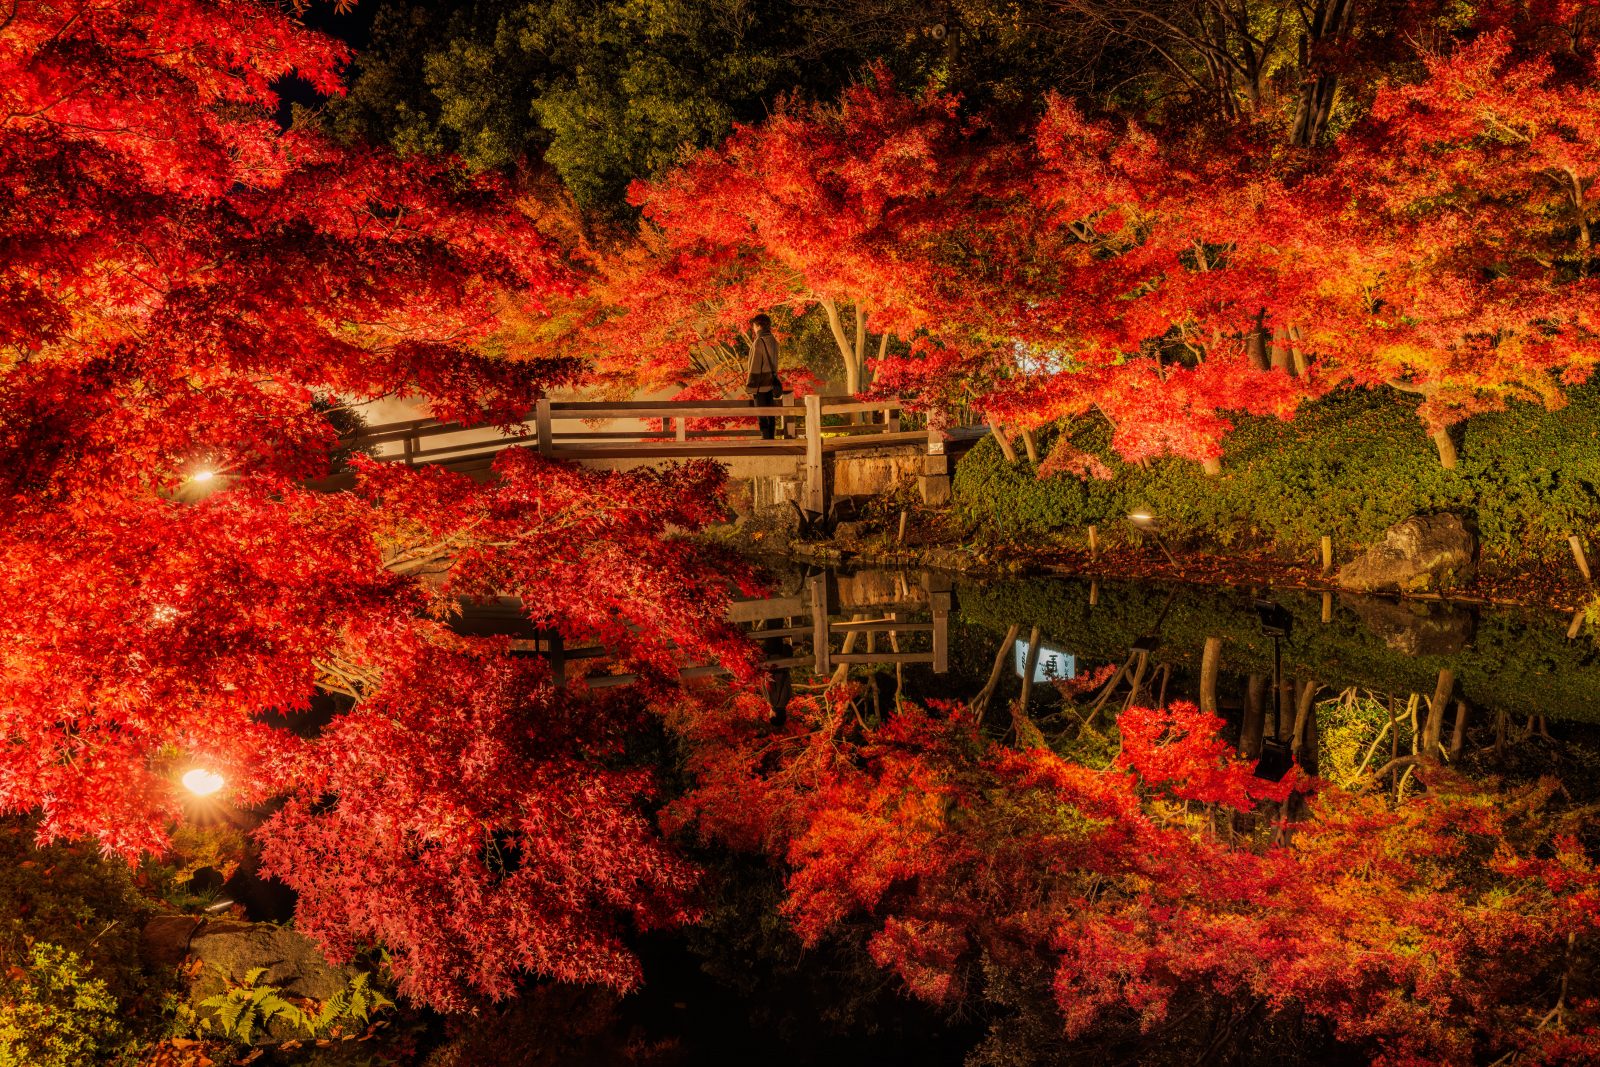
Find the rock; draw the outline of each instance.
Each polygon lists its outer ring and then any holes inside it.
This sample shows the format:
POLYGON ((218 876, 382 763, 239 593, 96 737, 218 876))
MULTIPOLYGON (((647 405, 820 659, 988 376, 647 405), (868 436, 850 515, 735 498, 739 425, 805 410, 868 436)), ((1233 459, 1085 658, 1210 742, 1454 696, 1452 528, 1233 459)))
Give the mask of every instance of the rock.
POLYGON ((1361 595, 1348 595, 1340 598, 1342 604, 1352 610, 1372 632, 1382 639, 1389 648, 1409 656, 1449 656, 1465 651, 1475 634, 1475 617, 1473 611, 1453 605, 1432 605, 1409 601, 1397 602, 1361 595))
POLYGON ((206 921, 189 939, 189 952, 207 965, 197 985, 197 995, 202 998, 220 990, 223 976, 233 982, 243 984, 250 970, 266 968, 258 983, 279 988, 288 995, 325 1001, 345 989, 355 973, 354 968, 331 966, 313 941, 295 930, 272 923, 252 923, 233 920, 206 921))
POLYGON ((1342 567, 1338 573, 1338 583, 1341 588, 1357 592, 1420 592, 1447 589, 1472 577, 1476 552, 1476 538, 1459 516, 1447 514, 1412 517, 1386 530, 1381 543, 1370 548, 1364 555, 1342 567))
POLYGON ((952 498, 951 481, 950 476, 942 474, 932 475, 925 474, 918 476, 919 487, 922 501, 927 506, 943 506, 949 504, 952 498))
POLYGON ((178 967, 189 953, 190 939, 197 928, 204 920, 200 916, 180 915, 157 915, 147 922, 141 931, 140 956, 148 967, 178 967))
POLYGON ((834 540, 846 542, 859 542, 865 539, 869 533, 869 524, 862 521, 846 521, 836 524, 833 535, 834 540))

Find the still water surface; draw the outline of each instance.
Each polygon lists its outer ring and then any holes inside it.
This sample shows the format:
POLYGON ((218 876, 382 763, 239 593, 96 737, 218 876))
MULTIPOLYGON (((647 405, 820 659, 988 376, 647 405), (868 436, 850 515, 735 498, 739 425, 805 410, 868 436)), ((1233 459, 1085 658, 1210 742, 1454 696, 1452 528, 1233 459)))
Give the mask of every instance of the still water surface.
MULTIPOLYGON (((1579 794, 1594 790, 1585 771, 1600 735, 1600 657, 1589 635, 1568 636, 1568 619, 1547 613, 1297 592, 1049 578, 983 583, 912 571, 789 571, 779 574, 771 601, 739 605, 734 616, 763 640, 767 657, 797 689, 843 669, 867 683, 868 700, 977 699, 1002 732, 1013 702, 1026 699, 1031 716, 1045 726, 1063 708, 1059 682, 1114 672, 1118 681, 1075 695, 1080 706, 1102 699, 1107 716, 1128 704, 1213 698, 1236 746, 1270 773, 1294 757, 1327 775, 1352 760, 1325 722, 1340 701, 1356 698, 1390 704, 1401 718, 1449 685, 1441 744, 1461 759, 1492 752, 1500 767, 1533 774, 1556 769, 1579 794)), ((675 1047, 672 1062, 732 1064, 962 1064, 983 1039, 986 1020, 973 1016, 950 1018, 911 1001, 846 947, 802 951, 772 911, 782 892, 778 877, 753 863, 706 857, 723 891, 705 926, 640 944, 646 970, 644 990, 621 1003, 613 1028, 620 1043, 663 1040, 675 1047)))

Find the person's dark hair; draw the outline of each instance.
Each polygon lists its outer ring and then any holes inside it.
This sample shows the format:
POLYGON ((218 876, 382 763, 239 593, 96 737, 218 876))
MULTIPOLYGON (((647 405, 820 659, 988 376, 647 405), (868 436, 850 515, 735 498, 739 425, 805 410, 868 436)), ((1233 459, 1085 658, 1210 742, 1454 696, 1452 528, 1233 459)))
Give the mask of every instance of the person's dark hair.
POLYGON ((760 330, 770 330, 772 326, 772 322, 769 316, 764 313, 753 315, 751 323, 760 330))

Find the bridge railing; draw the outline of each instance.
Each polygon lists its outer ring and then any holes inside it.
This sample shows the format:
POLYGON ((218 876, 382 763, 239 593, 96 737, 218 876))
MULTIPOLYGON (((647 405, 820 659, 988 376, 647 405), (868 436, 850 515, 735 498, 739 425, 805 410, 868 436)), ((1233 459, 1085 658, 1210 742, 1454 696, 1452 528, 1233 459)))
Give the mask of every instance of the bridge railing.
MULTIPOLYGON (((538 401, 531 418, 505 431, 422 419, 367 426, 346 437, 342 443, 353 451, 374 451, 376 459, 410 466, 441 463, 464 464, 487 460, 506 448, 525 447, 557 459, 650 459, 784 455, 804 457, 805 485, 821 488, 824 453, 895 445, 926 444, 930 453, 943 451, 937 437, 924 430, 901 430, 901 401, 865 401, 811 395, 784 403, 759 408, 744 400, 651 401, 538 401), (779 418, 782 431, 775 439, 762 439, 753 425, 690 429, 691 420, 712 419, 752 423, 759 417, 779 418), (593 428, 596 423, 661 420, 659 427, 593 428), (470 434, 467 440, 441 440, 470 434), (575 422, 587 428, 568 429, 575 422)), ((824 511, 820 498, 807 502, 811 510, 824 511)))

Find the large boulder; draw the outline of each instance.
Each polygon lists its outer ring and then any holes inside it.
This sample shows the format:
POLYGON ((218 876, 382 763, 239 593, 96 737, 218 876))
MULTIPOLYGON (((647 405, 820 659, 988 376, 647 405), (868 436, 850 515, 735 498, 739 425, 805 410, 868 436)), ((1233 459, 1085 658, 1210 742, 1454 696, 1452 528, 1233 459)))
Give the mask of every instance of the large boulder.
MULTIPOLYGON (((189 978, 188 1003, 200 1015, 210 1014, 202 1002, 235 986, 248 986, 252 970, 263 969, 254 986, 269 986, 304 1010, 312 1010, 345 990, 357 972, 351 966, 333 967, 309 938, 283 925, 185 915, 161 915, 151 918, 142 931, 141 953, 147 966, 180 968, 189 978)), ((253 1041, 260 1046, 307 1039, 307 1033, 281 1014, 270 1019, 253 1041)))
POLYGON ((1413 593, 1447 589, 1470 579, 1474 573, 1477 539, 1458 515, 1447 514, 1412 517, 1385 530, 1383 541, 1340 569, 1337 581, 1342 588, 1357 592, 1392 592, 1413 593))
POLYGON ((289 996, 326 1001, 345 989, 355 972, 350 967, 335 967, 327 961, 315 943, 299 932, 274 923, 255 923, 232 920, 209 920, 198 927, 188 938, 188 951, 206 965, 200 984, 207 985, 206 978, 213 976, 219 989, 223 975, 232 983, 243 984, 252 969, 266 968, 258 984, 275 986, 289 996))
POLYGON ((1388 648, 1408 656, 1445 656, 1459 654, 1469 647, 1475 632, 1476 618, 1473 612, 1465 607, 1415 601, 1397 601, 1369 596, 1341 594, 1341 603, 1351 609, 1373 633, 1382 639, 1388 648))

